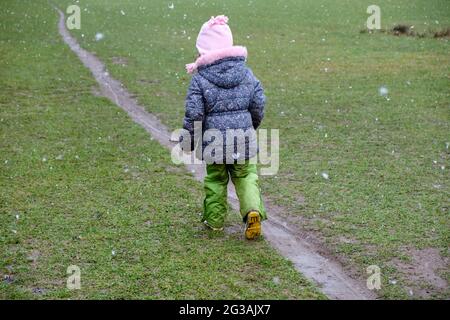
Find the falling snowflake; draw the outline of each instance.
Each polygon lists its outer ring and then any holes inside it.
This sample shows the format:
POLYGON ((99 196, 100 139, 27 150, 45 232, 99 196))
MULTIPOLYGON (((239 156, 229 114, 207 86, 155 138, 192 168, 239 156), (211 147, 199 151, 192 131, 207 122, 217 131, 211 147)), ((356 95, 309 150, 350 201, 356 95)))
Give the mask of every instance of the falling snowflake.
POLYGON ((112 256, 115 256, 116 255, 116 251, 114 250, 111 251, 112 256))
POLYGON ((388 95, 389 91, 387 88, 388 87, 382 86, 381 86, 378 91, 379 91, 379 94, 384 97, 386 97, 388 95))
POLYGON ((170 9, 174 9, 174 4, 172 3, 168 5, 169 10, 170 9))
POLYGON ((95 36, 95 40, 97 41, 101 41, 104 37, 105 36, 101 33, 97 33, 95 36))
POLYGON ((328 180, 329 178, 329 177, 328 173, 324 172, 321 174, 324 179, 328 180))
POLYGON ((120 12, 124 17, 125 13, 123 10, 120 10, 120 12))

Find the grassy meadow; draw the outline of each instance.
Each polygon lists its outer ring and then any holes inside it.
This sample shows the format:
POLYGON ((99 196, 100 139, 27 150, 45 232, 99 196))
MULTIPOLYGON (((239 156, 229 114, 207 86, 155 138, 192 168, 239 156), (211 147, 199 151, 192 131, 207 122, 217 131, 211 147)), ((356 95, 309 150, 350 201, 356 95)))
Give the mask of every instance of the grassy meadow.
MULTIPOLYGON (((445 0, 379 0, 382 28, 388 31, 398 24, 412 25, 417 32, 426 33, 425 37, 395 36, 387 32, 365 33, 368 2, 356 0, 285 0, 173 1, 139 0, 55 0, 55 4, 63 10, 71 3, 81 6, 81 29, 71 31, 81 45, 104 61, 110 73, 135 94, 139 103, 173 129, 181 127, 186 90, 190 79, 183 66, 195 60, 195 40, 201 24, 213 15, 228 14, 236 43, 248 47, 248 64, 264 85, 268 101, 263 128, 280 130, 280 170, 276 176, 261 177, 264 197, 286 208, 285 218, 302 232, 311 233, 356 276, 365 277, 367 265, 378 265, 382 272, 381 298, 449 298, 449 257, 450 59, 448 38, 434 38, 431 33, 450 27, 450 3, 445 0), (423 261, 436 261, 432 276, 423 277, 423 261), (380 88, 386 88, 388 93, 380 96, 380 88), (98 32, 105 36, 96 42, 98 32)), ((206 233, 198 222, 203 190, 181 168, 171 164, 169 154, 111 103, 92 94, 94 79, 62 42, 56 30, 57 16, 47 1, 8 1, 0 4, 0 65, 1 190, 0 195, 0 273, 15 275, 13 280, 0 283, 0 297, 120 298, 321 298, 321 294, 263 241, 253 244, 261 255, 253 262, 246 253, 249 248, 238 233, 218 236, 206 233), (74 263, 86 270, 85 290, 69 293, 60 281, 64 281, 66 267, 74 263), (42 288, 43 293, 34 294, 35 287, 42 288)), ((238 223, 235 214, 229 223, 238 223)))

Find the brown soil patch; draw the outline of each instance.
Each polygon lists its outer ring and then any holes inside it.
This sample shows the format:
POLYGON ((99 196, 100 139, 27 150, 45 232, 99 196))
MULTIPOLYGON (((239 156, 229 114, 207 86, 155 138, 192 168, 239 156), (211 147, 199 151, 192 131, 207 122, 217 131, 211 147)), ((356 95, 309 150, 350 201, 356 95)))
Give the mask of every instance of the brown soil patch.
POLYGON ((403 260, 395 259, 391 262, 400 272, 404 273, 407 277, 417 289, 413 291, 418 295, 425 298, 434 293, 444 293, 449 289, 447 281, 440 274, 448 269, 449 265, 449 259, 441 256, 439 250, 435 248, 415 249, 408 248, 404 252, 411 258, 411 262, 401 261, 403 260))

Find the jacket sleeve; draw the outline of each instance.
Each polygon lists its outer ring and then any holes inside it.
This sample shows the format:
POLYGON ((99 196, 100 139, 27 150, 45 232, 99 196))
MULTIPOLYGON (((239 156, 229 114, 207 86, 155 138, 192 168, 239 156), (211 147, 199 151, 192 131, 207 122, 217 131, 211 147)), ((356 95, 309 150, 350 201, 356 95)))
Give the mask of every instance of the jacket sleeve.
POLYGON ((251 114, 253 126, 256 130, 260 125, 264 117, 264 111, 266 100, 266 98, 264 94, 264 90, 260 82, 257 78, 254 77, 255 83, 254 92, 253 97, 250 103, 249 110, 251 114))
POLYGON ((191 80, 186 99, 185 104, 185 115, 183 125, 183 129, 187 130, 190 134, 191 138, 191 151, 193 150, 196 143, 194 140, 194 123, 198 121, 203 122, 204 116, 204 104, 202 91, 197 81, 195 75, 191 80))

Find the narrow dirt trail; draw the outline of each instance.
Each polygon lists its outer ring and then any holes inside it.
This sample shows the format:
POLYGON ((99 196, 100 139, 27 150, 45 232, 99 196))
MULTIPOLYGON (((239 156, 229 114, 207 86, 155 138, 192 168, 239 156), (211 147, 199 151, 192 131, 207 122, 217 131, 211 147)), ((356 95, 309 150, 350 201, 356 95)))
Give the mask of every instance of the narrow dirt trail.
MULTIPOLYGON (((319 248, 302 235, 286 226, 277 214, 281 209, 268 202, 266 206, 270 218, 264 223, 263 230, 265 239, 285 257, 292 261, 296 269, 313 282, 318 285, 321 291, 331 299, 358 299, 363 300, 376 299, 376 295, 367 289, 364 282, 355 280, 345 273, 344 269, 337 261, 319 254, 319 248)), ((103 63, 94 55, 80 47, 76 39, 71 36, 65 25, 64 13, 57 8, 54 8, 59 12, 60 18, 58 26, 59 31, 64 41, 92 73, 99 85, 102 94, 128 113, 135 123, 140 125, 155 139, 162 145, 170 149, 175 145, 170 139, 171 133, 155 116, 149 113, 135 101, 119 81, 112 78, 107 71, 103 63)), ((202 181, 205 173, 205 165, 186 165, 187 168, 197 180, 202 181)), ((239 210, 239 203, 234 189, 230 184, 229 201, 234 210, 239 210)))

